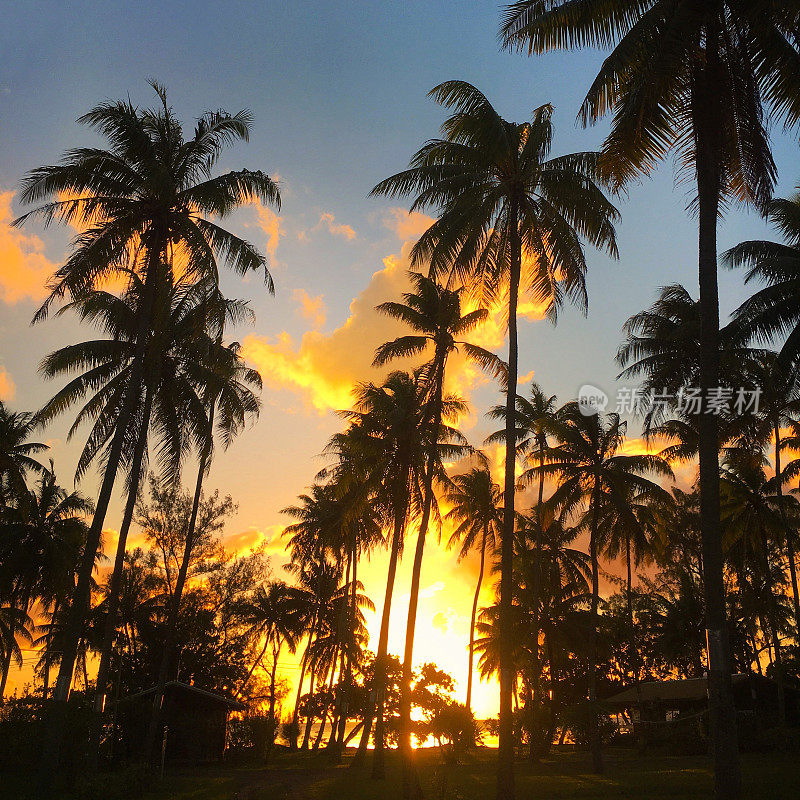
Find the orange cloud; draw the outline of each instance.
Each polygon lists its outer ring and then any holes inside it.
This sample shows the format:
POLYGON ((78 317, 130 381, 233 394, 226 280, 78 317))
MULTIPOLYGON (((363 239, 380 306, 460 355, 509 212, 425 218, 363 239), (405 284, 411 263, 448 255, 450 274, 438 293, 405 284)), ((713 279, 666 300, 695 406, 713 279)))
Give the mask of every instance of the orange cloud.
POLYGON ((47 296, 46 283, 57 267, 44 254, 44 243, 38 236, 26 234, 24 230, 10 227, 14 217, 11 208, 14 192, 0 192, 0 266, 0 299, 7 303, 12 304, 25 300, 40 301, 47 296))
POLYGON ((335 218, 333 214, 327 212, 322 214, 319 221, 315 227, 317 229, 325 227, 332 236, 342 237, 350 241, 356 238, 356 232, 350 225, 335 223, 335 218))
POLYGON ((15 384, 10 374, 3 365, 0 365, 0 400, 5 401, 13 400, 16 390, 15 384))
POLYGON ((531 370, 524 375, 519 377, 517 382, 519 386, 520 385, 527 384, 533 380, 535 372, 535 370, 531 370))
POLYGON ((318 295, 312 298, 304 289, 300 288, 293 291, 293 298, 298 304, 298 312, 305 318, 311 321, 314 329, 318 329, 324 324, 326 317, 326 306, 322 295, 318 295))
POLYGON ((401 207, 395 207, 390 209, 383 221, 385 227, 393 231, 398 238, 403 241, 412 240, 417 240, 430 226, 434 222, 434 218, 420 212, 409 212, 401 207))
MULTIPOLYGON (((260 200, 252 200, 248 205, 255 209, 256 215, 256 226, 267 236, 266 247, 266 251, 273 266, 278 264, 276 254, 281 238, 285 236, 284 218, 276 213, 273 209, 268 206, 263 205, 260 200)), ((250 227, 251 223, 245 223, 246 227, 250 227)))

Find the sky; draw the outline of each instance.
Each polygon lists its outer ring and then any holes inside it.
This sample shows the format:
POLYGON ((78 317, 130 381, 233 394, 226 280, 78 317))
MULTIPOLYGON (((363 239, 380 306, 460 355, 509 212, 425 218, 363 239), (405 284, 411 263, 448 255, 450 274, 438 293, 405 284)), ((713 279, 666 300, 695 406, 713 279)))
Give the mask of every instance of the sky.
MULTIPOLYGON (((560 53, 534 58, 501 51, 496 38, 501 6, 490 3, 436 2, 309 2, 216 3, 20 2, 6 7, 0 33, 0 314, 0 398, 16 409, 37 409, 60 387, 39 377, 38 364, 46 353, 88 334, 68 316, 29 326, 48 275, 63 261, 75 230, 35 225, 13 230, 9 222, 24 210, 14 199, 20 177, 38 165, 55 163, 67 148, 100 143, 76 118, 98 103, 127 97, 148 106, 156 101, 147 81, 152 78, 167 86, 170 102, 188 130, 205 109, 250 110, 254 120, 250 141, 225 152, 218 169, 261 169, 280 181, 283 203, 280 211, 254 203, 234 213, 225 224, 267 253, 277 293, 271 298, 260 279, 223 276, 224 293, 250 301, 257 321, 234 332, 248 360, 264 378, 261 419, 215 461, 207 486, 231 494, 239 506, 225 533, 230 549, 267 548, 277 578, 285 561, 279 534, 288 520, 279 512, 310 484, 324 462, 318 455, 341 423, 334 411, 348 406, 354 383, 382 377, 370 366, 375 346, 403 332, 397 323, 381 318, 373 308, 407 289, 408 250, 431 220, 394 201, 368 199, 369 190, 381 179, 404 168, 413 152, 436 133, 446 113, 425 95, 442 80, 463 79, 481 88, 503 117, 521 122, 546 101, 555 105, 553 155, 598 148, 608 123, 586 130, 576 123, 577 108, 604 55, 598 52, 560 53)), ((616 353, 624 320, 652 303, 658 287, 679 281, 696 295, 696 223, 686 211, 690 188, 676 183, 671 163, 615 201, 623 215, 618 228, 619 262, 588 250, 589 315, 565 308, 555 327, 531 307, 521 307, 520 373, 566 401, 588 382, 615 395, 616 353)), ((432 541, 424 562, 416 650, 417 661, 434 660, 457 678, 460 693, 466 688, 466 641, 477 560, 458 565, 454 554, 432 541)), ((472 404, 463 431, 476 446, 493 430, 483 413, 499 399, 497 387, 458 359, 449 380, 472 404)), ((71 419, 66 415, 44 431, 61 483, 71 485, 81 440, 65 441, 71 419)), ((757 214, 733 208, 720 226, 720 248, 772 234, 757 214)), ((780 178, 776 194, 786 196, 800 180, 796 140, 776 130, 773 141, 780 178)), ((402 651, 411 561, 408 557, 399 573, 392 613, 390 651, 402 651)), ((360 574, 378 607, 368 626, 376 642, 386 565, 386 554, 376 554, 360 574)), ((723 272, 719 281, 723 317, 748 295, 740 274, 723 272)), ((505 356, 504 335, 494 314, 476 340, 505 356)), ((496 714, 496 685, 483 683, 474 690, 477 714, 496 714)), ((107 519, 111 547, 122 509, 118 494, 107 519)), ((90 496, 96 493, 97 476, 89 474, 78 487, 90 496)), ((29 679, 28 671, 11 675, 11 687, 29 679)), ((284 673, 290 680, 296 669, 289 662, 284 673)), ((497 475, 503 463, 491 452, 497 475)), ((489 603, 491 579, 481 597, 489 603)), ((135 530, 130 543, 142 543, 135 530)))

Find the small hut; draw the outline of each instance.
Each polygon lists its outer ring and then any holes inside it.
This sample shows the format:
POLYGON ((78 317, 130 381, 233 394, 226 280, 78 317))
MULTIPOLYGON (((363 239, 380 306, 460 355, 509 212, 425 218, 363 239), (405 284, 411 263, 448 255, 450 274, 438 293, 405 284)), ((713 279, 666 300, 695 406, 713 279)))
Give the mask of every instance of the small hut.
MULTIPOLYGON (((227 741, 227 725, 230 712, 244 710, 245 706, 233 699, 198 687, 175 680, 166 683, 164 692, 162 722, 166 730, 166 760, 170 762, 190 762, 194 763, 220 760, 223 756, 227 741)), ((123 740, 132 754, 145 740, 157 687, 152 688, 129 696, 120 701, 119 716, 123 740)))
MULTIPOLYGON (((640 682, 639 687, 631 686, 605 700, 604 705, 611 710, 635 712, 631 715, 637 717, 641 710, 641 721, 645 723, 663 723, 705 712, 708 708, 708 679, 704 676, 699 678, 640 682)), ((753 717, 765 729, 779 724, 778 686, 776 682, 767 677, 752 673, 732 675, 732 684, 735 707, 740 715, 753 717)), ((800 692, 790 687, 784 687, 787 724, 794 725, 800 724, 800 692)))

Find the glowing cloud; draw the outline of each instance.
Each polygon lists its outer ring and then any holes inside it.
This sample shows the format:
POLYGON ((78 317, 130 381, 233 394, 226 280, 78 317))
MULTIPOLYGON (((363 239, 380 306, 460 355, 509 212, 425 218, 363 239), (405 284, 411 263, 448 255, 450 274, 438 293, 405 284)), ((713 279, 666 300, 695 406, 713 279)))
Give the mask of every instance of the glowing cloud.
POLYGON ((57 266, 44 255, 44 243, 38 236, 26 234, 23 230, 10 227, 14 218, 11 207, 14 192, 1 192, 0 197, 0 266, 0 299, 9 304, 27 300, 38 302, 46 297, 46 282, 57 266))
POLYGON ((300 288, 293 291, 293 298, 298 305, 297 311, 305 318, 309 320, 315 330, 321 328, 326 319, 326 306, 322 295, 311 297, 304 289, 300 288))
MULTIPOLYGON (((267 237, 266 250, 273 267, 278 264, 276 254, 281 238, 285 236, 284 218, 269 207, 262 204, 260 200, 254 200, 247 205, 256 210, 256 225, 267 237)), ((245 223, 246 227, 250 227, 253 223, 245 223)))
POLYGON ((434 222, 434 218, 420 212, 409 212, 401 207, 395 207, 390 209, 383 221, 385 227, 392 231, 402 241, 417 240, 430 226, 434 222))
POLYGON ((517 382, 519 386, 520 385, 527 384, 533 380, 535 372, 535 370, 531 370, 527 373, 519 377, 517 382))
POLYGON ((15 384, 11 376, 2 364, 0 366, 0 400, 7 401, 13 400, 16 390, 15 384))

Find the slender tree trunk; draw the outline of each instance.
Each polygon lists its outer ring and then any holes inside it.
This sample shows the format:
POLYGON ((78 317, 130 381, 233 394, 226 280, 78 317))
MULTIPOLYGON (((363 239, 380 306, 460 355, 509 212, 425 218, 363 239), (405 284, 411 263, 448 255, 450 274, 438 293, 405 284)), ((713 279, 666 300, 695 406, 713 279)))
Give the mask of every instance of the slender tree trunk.
POLYGON ((270 737, 267 744, 267 750, 265 754, 265 765, 267 764, 271 755, 274 745, 277 732, 277 722, 275 714, 276 702, 276 685, 277 665, 281 647, 279 642, 277 645, 273 645, 273 656, 270 674, 270 700, 269 705, 270 733, 270 737))
POLYGON ((765 603, 766 619, 762 618, 762 628, 765 628, 764 622, 766 621, 774 655, 774 672, 777 689, 779 720, 783 727, 786 723, 786 712, 785 691, 781 649, 778 628, 772 606, 774 602, 774 589, 770 569, 767 535, 762 528, 761 535, 762 569, 764 573, 763 590, 763 595, 765 603))
POLYGON ((434 383, 434 407, 430 420, 432 427, 430 444, 427 455, 424 490, 423 512, 416 544, 409 601, 400 692, 400 750, 402 765, 402 792, 404 800, 416 800, 423 796, 417 772, 413 763, 413 749, 411 745, 411 684, 413 668, 413 651, 423 555, 433 499, 433 476, 438 453, 438 436, 441 423, 443 385, 446 354, 437 347, 434 383))
MULTIPOLYGON (((181 601, 187 578, 195 536, 203 483, 210 461, 211 447, 204 448, 199 465, 191 513, 187 528, 183 555, 170 604, 165 639, 159 669, 145 746, 145 752, 148 759, 153 758, 160 727, 164 693, 174 655, 181 601)), ((213 436, 214 412, 213 403, 209 415, 209 436, 213 436)))
POLYGON ((483 579, 485 564, 485 553, 487 538, 487 526, 485 526, 483 534, 480 555, 480 564, 478 577, 472 606, 470 626, 470 633, 468 663, 467 689, 466 704, 467 710, 471 711, 473 675, 474 647, 474 635, 478 603, 483 579))
POLYGON ((598 671, 597 658, 599 587, 599 567, 597 538, 598 534, 598 516, 599 490, 595 485, 591 501, 592 507, 591 511, 592 517, 590 536, 590 555, 592 571, 592 590, 590 616, 589 647, 589 700, 590 726, 589 743, 591 755, 593 772, 598 775, 603 773, 603 762, 597 703, 597 676, 598 671))
POLYGON ((131 371, 110 448, 103 479, 81 561, 76 586, 70 607, 51 714, 44 731, 38 779, 40 793, 47 794, 58 769, 69 691, 80 638, 91 602, 91 580, 104 523, 121 457, 125 434, 133 417, 141 388, 148 334, 151 328, 158 268, 161 249, 151 249, 148 258, 144 303, 137 333, 137 344, 131 371))
MULTIPOLYGON (((103 710, 111 654, 117 629, 119 600, 127 538, 139 493, 142 466, 147 443, 147 434, 152 403, 152 390, 147 388, 143 412, 131 465, 130 486, 118 539, 115 561, 109 588, 108 607, 104 628, 104 634, 95 688, 94 713, 98 718, 103 710)), ((97 717, 92 723, 95 727, 92 752, 97 753, 98 737, 100 721, 97 717)))
MULTIPOLYGON (((352 681, 352 646, 346 649, 346 668, 344 684, 344 693, 342 701, 342 707, 338 722, 335 757, 338 764, 341 760, 341 756, 345 741, 345 730, 349 712, 350 688, 352 681)), ((349 629, 354 635, 356 628, 357 592, 358 580, 357 576, 358 558, 358 546, 356 541, 353 546, 352 556, 353 562, 352 580, 349 613, 349 629)))
POLYGON ((518 225, 519 206, 516 198, 511 204, 509 215, 512 221, 510 235, 511 260, 509 282, 508 317, 509 340, 508 383, 506 395, 505 446, 504 517, 501 541, 501 569, 499 614, 500 646, 499 658, 500 676, 499 740, 496 791, 496 800, 514 800, 514 748, 512 698, 515 682, 515 669, 513 661, 512 603, 513 585, 513 544, 515 523, 516 459, 516 392, 518 368, 517 308, 520 278, 522 249, 518 225))
MULTIPOLYGON (((708 680, 710 730, 714 757, 715 791, 718 800, 738 800, 741 795, 741 781, 737 739, 736 716, 732 691, 724 577, 724 561, 720 515, 719 439, 717 416, 702 412, 699 416, 699 463, 700 509, 706 604, 706 621, 709 665, 708 680)), ((695 122, 699 228, 699 275, 701 346, 700 351, 700 374, 701 394, 704 399, 719 385, 719 311, 717 265, 717 224, 721 191, 721 153, 719 125, 723 115, 718 112, 718 76, 722 75, 718 50, 718 30, 708 32, 705 69, 698 75, 692 96, 692 111, 695 122)))
POLYGON ((406 492, 402 503, 399 497, 395 503, 393 533, 379 637, 379 645, 374 664, 373 686, 368 701, 362 733, 357 753, 352 763, 352 767, 360 767, 365 757, 373 722, 377 719, 375 734, 375 754, 372 767, 372 778, 381 780, 385 774, 383 751, 384 745, 385 723, 383 718, 388 644, 388 631, 394 584, 406 515, 408 476, 406 471, 405 480, 406 492))
POLYGON ((309 746, 311 727, 316 715, 314 705, 314 696, 316 693, 316 665, 312 664, 309 687, 309 701, 307 705, 306 723, 303 738, 301 745, 301 750, 307 750, 309 746))
POLYGON ((337 738, 338 725, 343 705, 343 680, 345 673, 346 648, 344 644, 347 627, 349 607, 349 596, 350 576, 353 563, 352 549, 348 547, 346 567, 343 588, 345 593, 337 621, 337 642, 339 646, 339 678, 335 692, 334 712, 331 722, 332 732, 326 745, 326 749, 333 755, 338 743, 337 738))
MULTIPOLYGON (((641 666, 636 638, 636 631, 632 597, 632 579, 631 546, 630 536, 626 536, 627 594, 627 603, 629 634, 629 640, 631 651, 631 657, 633 661, 633 673, 637 707, 639 714, 639 721, 642 722, 642 710, 641 679, 640 672, 641 666)), ((645 728, 640 724, 639 738, 640 746, 644 747, 645 728)))
POLYGON ((316 611, 309 632, 308 639, 301 664, 301 668, 298 683, 292 719, 292 726, 295 729, 290 739, 290 749, 297 750, 298 727, 299 721, 299 706, 302 695, 302 690, 306 671, 308 664, 309 655, 315 632, 318 617, 316 611))
POLYGON ((0 674, 0 705, 4 698, 4 694, 8 676, 10 671, 10 667, 12 654, 12 648, 10 643, 6 653, 4 653, 2 665, 2 674, 0 674))
POLYGON ((800 642, 800 594, 798 590, 798 583, 793 542, 794 533, 788 521, 784 504, 780 446, 780 429, 779 420, 775 419, 773 427, 775 444, 774 453, 776 488, 776 496, 784 532, 792 589, 793 605, 795 620, 795 638, 800 642))

